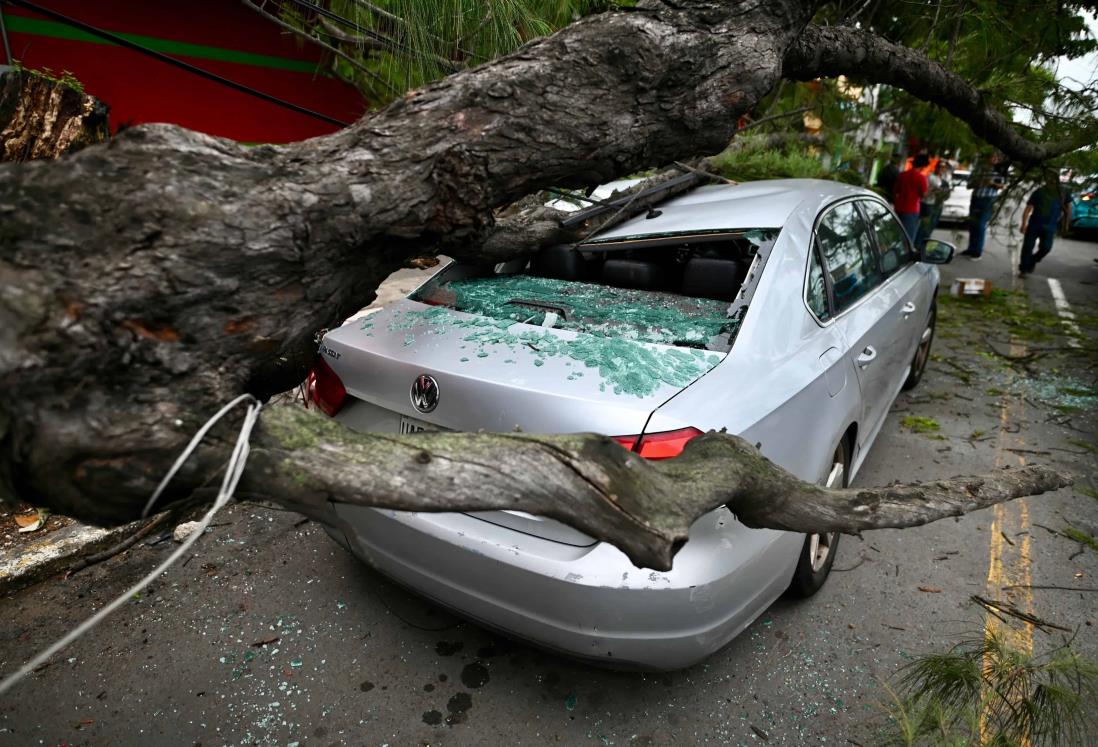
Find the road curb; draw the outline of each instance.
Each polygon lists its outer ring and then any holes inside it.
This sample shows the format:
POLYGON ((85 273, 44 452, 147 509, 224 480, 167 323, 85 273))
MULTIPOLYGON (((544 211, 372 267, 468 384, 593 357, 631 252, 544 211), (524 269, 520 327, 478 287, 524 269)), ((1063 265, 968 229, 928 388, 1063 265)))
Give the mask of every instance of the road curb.
POLYGON ((119 527, 103 528, 77 523, 52 531, 37 541, 0 556, 0 594, 6 594, 33 584, 45 578, 67 570, 85 558, 114 546, 145 526, 148 520, 140 520, 119 527))

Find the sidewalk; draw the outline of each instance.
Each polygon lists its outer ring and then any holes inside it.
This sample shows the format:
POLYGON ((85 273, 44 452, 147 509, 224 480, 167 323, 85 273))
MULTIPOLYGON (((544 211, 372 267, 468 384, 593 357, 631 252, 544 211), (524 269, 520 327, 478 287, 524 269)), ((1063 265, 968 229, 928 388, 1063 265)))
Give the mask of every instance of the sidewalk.
POLYGON ((9 593, 71 568, 85 559, 116 545, 144 526, 144 520, 109 529, 88 526, 66 516, 50 515, 39 530, 21 534, 15 521, 15 515, 26 512, 15 506, 6 506, 0 513, 0 595, 9 593))

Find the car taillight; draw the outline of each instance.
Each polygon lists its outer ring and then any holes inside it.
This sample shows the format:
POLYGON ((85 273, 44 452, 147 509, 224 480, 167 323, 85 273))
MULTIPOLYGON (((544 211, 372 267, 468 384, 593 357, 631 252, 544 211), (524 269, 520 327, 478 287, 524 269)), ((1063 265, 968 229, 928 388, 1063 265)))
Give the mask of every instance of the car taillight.
POLYGON ((329 416, 335 416, 343 406, 347 396, 346 390, 339 377, 322 358, 318 356, 306 380, 306 405, 310 399, 320 410, 329 416))
POLYGON ((701 430, 691 427, 678 430, 646 434, 639 436, 616 436, 612 438, 624 447, 637 453, 644 458, 654 460, 672 458, 680 454, 688 441, 702 434, 701 430))
POLYGON ((630 451, 633 451, 639 436, 637 435, 633 435, 629 436, 616 436, 610 437, 626 449, 630 451))

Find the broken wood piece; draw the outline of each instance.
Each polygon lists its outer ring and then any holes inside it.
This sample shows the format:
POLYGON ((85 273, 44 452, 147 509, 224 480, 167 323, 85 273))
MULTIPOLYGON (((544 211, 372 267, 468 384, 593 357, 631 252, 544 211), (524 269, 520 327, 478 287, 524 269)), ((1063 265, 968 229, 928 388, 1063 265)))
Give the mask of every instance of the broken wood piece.
POLYGON ((1098 587, 1073 587, 1057 585, 1014 584, 1001 587, 1002 590, 1026 589, 1047 590, 1060 590, 1086 592, 1098 592, 1098 587))
POLYGON ((1071 628, 1052 623, 1020 610, 1015 606, 1009 603, 985 598, 979 595, 972 595, 970 598, 991 611, 1007 615, 1031 624, 1047 633, 1049 629, 1071 632, 1071 628))

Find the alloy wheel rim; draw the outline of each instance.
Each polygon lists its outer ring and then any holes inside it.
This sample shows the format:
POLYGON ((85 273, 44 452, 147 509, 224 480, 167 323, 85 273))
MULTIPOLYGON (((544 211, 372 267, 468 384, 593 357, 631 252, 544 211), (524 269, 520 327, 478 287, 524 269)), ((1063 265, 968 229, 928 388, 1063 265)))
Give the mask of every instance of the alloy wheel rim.
POLYGON ((814 534, 810 536, 809 545, 809 552, 811 560, 811 564, 813 572, 818 572, 823 568, 831 554, 831 548, 837 533, 828 533, 826 534, 814 534))
MULTIPOLYGON (((813 572, 818 572, 825 566, 831 554, 831 550, 838 536, 837 532, 832 533, 816 534, 809 535, 809 557, 813 572)), ((843 453, 841 448, 836 454, 831 469, 825 483, 825 487, 843 486, 845 466, 842 460, 843 453)))
POLYGON ((932 324, 928 324, 922 335, 917 352, 917 357, 915 371, 921 371, 925 366, 929 357, 929 351, 933 335, 933 328, 932 324))

